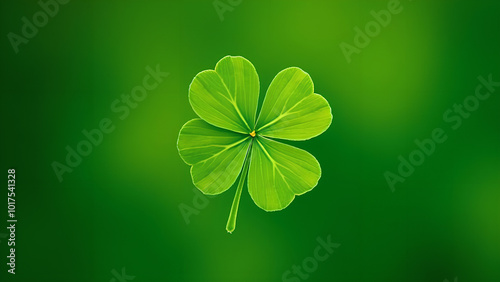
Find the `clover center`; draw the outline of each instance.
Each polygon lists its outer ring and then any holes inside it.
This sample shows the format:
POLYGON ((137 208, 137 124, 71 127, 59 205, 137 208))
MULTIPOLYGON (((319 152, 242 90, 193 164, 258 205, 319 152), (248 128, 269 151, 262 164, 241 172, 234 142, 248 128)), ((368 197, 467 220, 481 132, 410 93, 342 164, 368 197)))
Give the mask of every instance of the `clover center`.
POLYGON ((255 130, 251 132, 250 135, 251 137, 255 137, 256 135, 256 134, 255 130))

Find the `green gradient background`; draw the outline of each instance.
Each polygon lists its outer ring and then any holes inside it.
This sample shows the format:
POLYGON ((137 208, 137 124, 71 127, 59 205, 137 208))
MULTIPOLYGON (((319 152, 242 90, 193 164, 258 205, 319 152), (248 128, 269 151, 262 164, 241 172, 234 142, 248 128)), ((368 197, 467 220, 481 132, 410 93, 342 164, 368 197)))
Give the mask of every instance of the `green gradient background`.
MULTIPOLYGON (((442 281, 446 279, 477 282, 500 281, 500 90, 486 100, 456 132, 441 118, 445 110, 474 93, 478 76, 492 74, 495 81, 500 81, 500 3, 496 1, 402 1, 403 11, 348 64, 338 45, 344 41, 352 44, 355 26, 362 27, 372 19, 370 11, 384 9, 388 1, 244 1, 220 20, 211 1, 73 1, 61 7, 59 13, 15 54, 6 36, 10 32, 20 33, 22 16, 30 17, 41 8, 33 1, 0 1, 2 23, 0 44, 2 88, 1 117, 1 171, 5 178, 7 167, 17 169, 17 275, 7 277, 5 259, 8 254, 5 239, 0 239, 0 281, 111 281, 113 268, 135 276, 135 281, 281 281, 282 273, 314 253, 317 236, 342 244, 327 261, 321 263, 307 281, 442 281), (317 91, 331 103, 335 119, 329 130, 314 140, 292 143, 316 155, 324 171, 318 186, 311 192, 297 198, 284 212, 264 213, 252 201, 245 187, 241 200, 236 232, 227 235, 225 226, 235 188, 216 197, 186 224, 178 208, 181 202, 192 206, 193 194, 189 170, 177 154, 176 143, 178 131, 185 122, 195 117, 187 98, 189 84, 198 71, 213 68, 218 60, 228 54, 245 56, 257 67, 263 93, 276 73, 288 66, 299 66, 311 74, 317 91), (428 138, 435 127, 445 128, 449 138, 392 194, 382 173, 396 170, 399 154, 406 156, 415 148, 414 139, 428 138), (117 128, 59 184, 50 164, 54 161, 64 162, 66 145, 74 146, 83 139, 82 129, 93 130, 102 118, 110 117, 117 128), (158 65, 171 75, 122 121, 110 109, 111 102, 141 83, 147 65, 158 65)), ((0 233, 4 233, 7 205, 0 204, 0 233)), ((6 203, 5 187, 0 194, 0 203, 6 203)))

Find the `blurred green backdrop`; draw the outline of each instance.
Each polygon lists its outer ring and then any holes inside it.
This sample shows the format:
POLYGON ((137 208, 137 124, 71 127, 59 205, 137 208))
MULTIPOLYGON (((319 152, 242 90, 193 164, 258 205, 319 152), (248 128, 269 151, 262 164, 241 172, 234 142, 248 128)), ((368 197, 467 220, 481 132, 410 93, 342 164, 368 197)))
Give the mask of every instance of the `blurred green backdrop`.
MULTIPOLYGON (((44 9, 35 1, 1 1, 1 39, 0 43, 2 88, 1 119, 1 171, 5 178, 7 169, 16 168, 17 229, 16 276, 6 273, 7 239, 0 236, 0 281, 131 281, 192 281, 303 281, 307 276, 307 281, 500 281, 500 90, 494 92, 454 131, 442 114, 474 93, 480 75, 500 82, 500 3, 496 1, 400 1, 399 11, 359 52, 351 55, 349 64, 340 47, 341 43, 355 44, 356 26, 363 30, 374 18, 370 11, 386 10, 391 1, 226 1, 73 1, 59 6, 33 36, 14 48, 8 33, 23 34, 23 16, 32 23, 34 14, 44 9), (242 195, 236 232, 227 235, 225 227, 235 188, 205 202, 186 223, 178 207, 183 204, 193 207, 195 196, 188 168, 177 154, 176 141, 180 126, 195 116, 187 97, 189 83, 200 70, 213 69, 217 61, 225 55, 243 55, 255 65, 261 80, 261 97, 275 74, 289 66, 299 66, 312 76, 316 92, 322 94, 332 106, 335 121, 327 132, 307 142, 292 143, 316 155, 324 172, 317 188, 297 199, 283 212, 266 213, 254 205, 246 189, 242 195), (442 128, 449 137, 402 183, 397 183, 392 193, 383 174, 387 171, 397 172, 399 154, 406 158, 417 148, 413 140, 430 138, 433 129, 442 128), (96 129, 103 118, 111 119, 115 131, 104 135, 102 142, 59 182, 51 163, 65 163, 67 145, 74 149, 85 137, 81 131, 96 129), (124 117, 110 109, 115 100, 142 83, 147 67, 157 67, 170 74, 124 117), (328 238, 341 245, 323 262, 311 263, 319 238, 328 238), (306 277, 293 273, 294 265, 300 266, 306 277)), ((5 233, 7 204, 1 204, 0 235, 5 233)), ((7 203, 6 184, 0 195, 0 203, 7 203)), ((38 23, 45 20, 39 13, 38 23)))

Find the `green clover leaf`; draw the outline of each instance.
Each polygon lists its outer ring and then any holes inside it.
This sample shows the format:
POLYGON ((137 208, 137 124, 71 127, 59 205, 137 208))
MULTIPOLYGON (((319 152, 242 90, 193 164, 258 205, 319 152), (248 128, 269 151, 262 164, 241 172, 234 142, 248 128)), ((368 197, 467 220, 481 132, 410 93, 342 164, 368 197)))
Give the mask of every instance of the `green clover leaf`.
POLYGON ((194 185, 205 194, 212 195, 219 194, 227 190, 239 179, 226 228, 229 233, 235 230, 236 217, 242 190, 246 177, 250 195, 257 206, 266 211, 276 211, 284 209, 292 202, 296 195, 301 195, 311 190, 316 186, 321 175, 320 165, 314 156, 304 150, 270 139, 306 140, 322 134, 330 125, 332 120, 331 108, 325 98, 315 93, 312 80, 306 72, 296 67, 287 68, 278 73, 269 86, 258 119, 257 112, 260 85, 258 75, 253 65, 241 56, 225 56, 216 65, 215 70, 206 70, 197 74, 190 85, 189 92, 189 100, 193 109, 200 118, 190 120, 181 128, 177 144, 180 156, 191 168, 191 174, 194 185))

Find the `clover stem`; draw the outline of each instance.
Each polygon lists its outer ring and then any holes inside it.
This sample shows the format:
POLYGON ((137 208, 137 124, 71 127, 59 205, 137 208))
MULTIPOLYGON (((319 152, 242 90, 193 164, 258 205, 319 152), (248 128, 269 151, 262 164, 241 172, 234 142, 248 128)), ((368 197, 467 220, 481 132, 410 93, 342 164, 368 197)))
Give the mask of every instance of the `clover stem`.
POLYGON ((235 230, 237 214, 241 195, 246 177, 248 173, 249 162, 251 149, 252 145, 252 141, 249 146, 243 169, 238 184, 235 196, 232 204, 231 209, 227 223, 226 228, 227 232, 231 233, 235 230))

